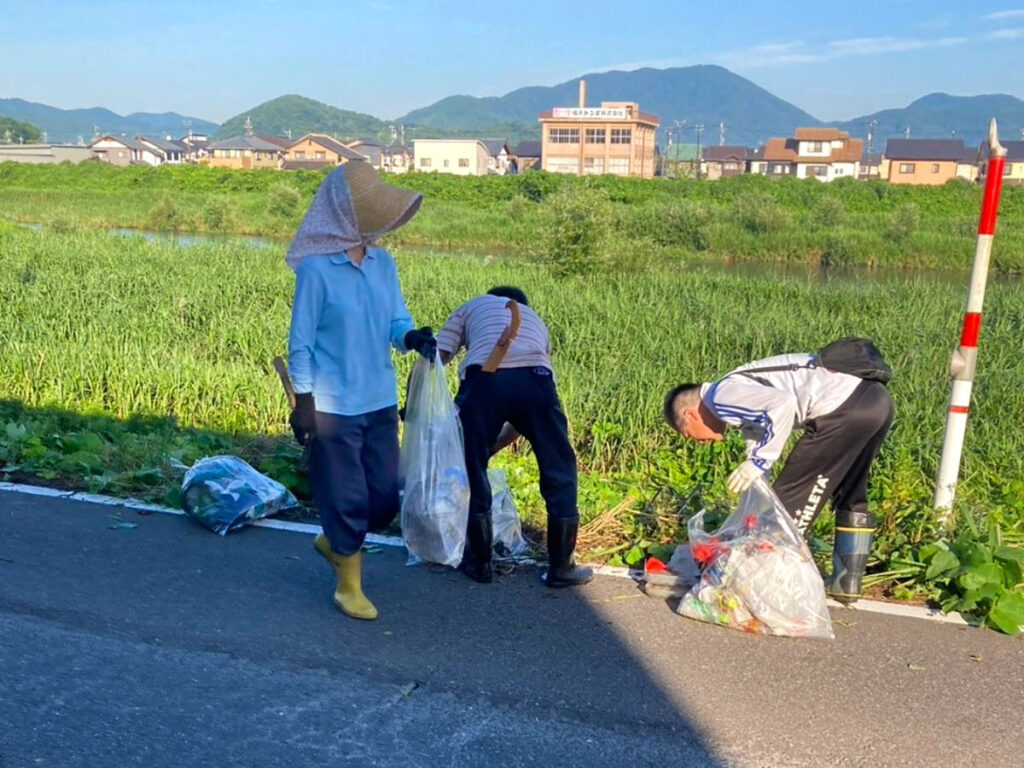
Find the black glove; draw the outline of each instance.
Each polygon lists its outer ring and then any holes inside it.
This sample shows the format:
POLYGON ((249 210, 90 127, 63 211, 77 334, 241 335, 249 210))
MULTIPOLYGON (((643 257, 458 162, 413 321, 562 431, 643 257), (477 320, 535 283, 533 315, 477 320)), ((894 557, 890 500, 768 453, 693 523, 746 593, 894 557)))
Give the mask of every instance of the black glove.
POLYGON ((315 436, 317 432, 316 426, 314 398, 312 393, 296 394, 296 402, 289 419, 292 430, 298 443, 303 446, 308 445, 315 436))
POLYGON ((416 330, 411 330, 404 336, 404 343, 407 348, 417 352, 428 360, 433 361, 436 355, 437 347, 437 343, 431 327, 424 327, 416 330))

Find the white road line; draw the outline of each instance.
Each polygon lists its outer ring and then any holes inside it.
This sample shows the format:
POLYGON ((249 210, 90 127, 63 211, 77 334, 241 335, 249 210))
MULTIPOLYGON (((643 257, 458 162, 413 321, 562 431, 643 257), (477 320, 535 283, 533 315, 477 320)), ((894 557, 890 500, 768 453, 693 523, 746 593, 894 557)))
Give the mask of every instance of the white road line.
MULTIPOLYGON (((125 499, 104 495, 60 490, 39 486, 15 483, 0 482, 0 492, 10 492, 110 506, 119 506, 140 511, 181 516, 185 514, 182 510, 144 502, 136 499, 125 499)), ((928 620, 963 626, 971 625, 958 614, 943 614, 937 610, 922 606, 892 603, 862 599, 850 606, 828 599, 829 607, 840 611, 876 613, 893 616, 928 620)), ((313 535, 320 533, 320 525, 267 518, 252 524, 257 527, 313 535)), ((596 574, 637 581, 643 572, 626 568, 601 565, 593 568, 596 574)), ((367 534, 366 542, 374 545, 396 547, 405 547, 400 537, 367 534)), ((534 561, 520 560, 524 563, 534 561)))

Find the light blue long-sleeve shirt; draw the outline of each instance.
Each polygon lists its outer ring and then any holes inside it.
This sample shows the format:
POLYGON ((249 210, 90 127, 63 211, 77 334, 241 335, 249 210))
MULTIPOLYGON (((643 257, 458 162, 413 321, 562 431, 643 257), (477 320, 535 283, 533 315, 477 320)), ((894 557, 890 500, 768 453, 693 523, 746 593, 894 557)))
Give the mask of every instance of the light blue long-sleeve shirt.
POLYGON ((289 341, 289 368, 295 391, 299 393, 313 392, 316 410, 341 415, 358 415, 397 405, 396 381, 389 345, 405 353, 404 336, 414 326, 401 291, 394 260, 386 250, 370 246, 360 267, 343 253, 305 258, 298 267, 289 341))

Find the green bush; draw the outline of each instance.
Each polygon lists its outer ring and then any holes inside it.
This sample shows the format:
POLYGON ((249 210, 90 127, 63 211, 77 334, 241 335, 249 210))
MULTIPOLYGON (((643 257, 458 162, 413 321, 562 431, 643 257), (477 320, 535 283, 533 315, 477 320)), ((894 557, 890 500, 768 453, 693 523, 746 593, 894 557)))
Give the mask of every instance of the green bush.
POLYGON ((233 232, 238 223, 238 216, 236 208, 229 199, 220 196, 210 198, 202 208, 202 220, 209 231, 216 232, 233 232))
POLYGON ((912 203, 904 203, 889 217, 889 236, 898 241, 906 241, 921 225, 921 215, 919 205, 912 203))
POLYGON ((518 195, 506 204, 506 211, 509 218, 512 222, 521 223, 527 219, 532 214, 535 207, 527 198, 521 195, 518 195))
POLYGON ((302 201, 302 197, 298 190, 286 182, 282 181, 272 185, 267 191, 267 213, 273 217, 288 220, 295 218, 299 212, 302 201))
POLYGON ((165 193, 150 210, 146 222, 146 227, 154 230, 181 231, 187 228, 188 223, 186 218, 171 195, 165 193))
POLYGON ((832 197, 824 197, 817 200, 814 204, 811 212, 812 220, 817 226, 823 229, 831 229, 843 225, 846 220, 845 208, 839 199, 832 197))
POLYGON ((751 234, 760 235, 779 231, 788 228, 790 221, 789 216, 770 195, 761 193, 752 193, 740 196, 736 199, 733 214, 735 221, 744 229, 751 234))
POLYGON ((601 266, 607 255, 604 249, 606 239, 611 233, 611 217, 610 204, 605 194, 596 190, 584 188, 568 188, 550 196, 541 207, 538 249, 540 257, 556 274, 564 276, 584 274, 601 266))
POLYGON ((681 200, 676 202, 649 205, 641 209, 650 212, 644 221, 645 226, 644 231, 637 234, 651 239, 657 245, 682 247, 697 251, 707 251, 710 242, 709 235, 711 216, 707 206, 697 201, 681 200))

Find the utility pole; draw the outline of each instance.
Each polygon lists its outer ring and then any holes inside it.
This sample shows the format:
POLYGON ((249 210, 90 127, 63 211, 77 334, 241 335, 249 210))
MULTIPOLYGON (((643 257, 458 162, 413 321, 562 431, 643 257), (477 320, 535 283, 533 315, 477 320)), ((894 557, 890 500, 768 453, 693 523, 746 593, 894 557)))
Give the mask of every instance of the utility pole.
POLYGON ((679 171, 682 160, 681 154, 683 145, 685 144, 685 134, 684 132, 687 124, 687 120, 674 120, 674 125, 676 129, 676 142, 680 147, 677 153, 675 161, 675 169, 676 177, 679 177, 679 171))
POLYGON ((704 129, 704 124, 698 124, 694 126, 697 138, 695 176, 698 181, 701 177, 701 155, 700 151, 701 143, 701 136, 704 129))

